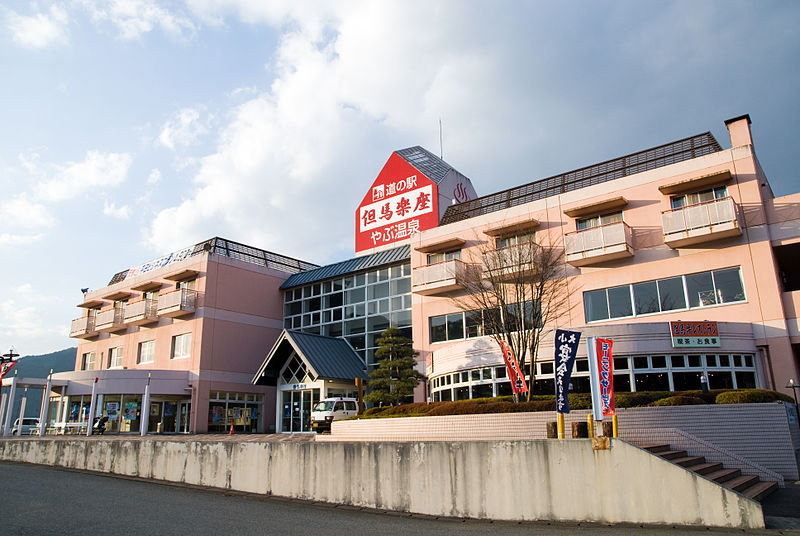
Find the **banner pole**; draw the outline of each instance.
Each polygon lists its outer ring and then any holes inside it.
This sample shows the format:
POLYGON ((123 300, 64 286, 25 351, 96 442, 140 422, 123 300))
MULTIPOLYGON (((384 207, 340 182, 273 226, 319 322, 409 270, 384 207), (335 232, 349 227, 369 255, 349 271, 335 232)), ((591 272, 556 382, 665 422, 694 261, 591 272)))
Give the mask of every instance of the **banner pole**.
POLYGON ((565 421, 563 413, 557 413, 557 435, 558 439, 565 439, 565 421))

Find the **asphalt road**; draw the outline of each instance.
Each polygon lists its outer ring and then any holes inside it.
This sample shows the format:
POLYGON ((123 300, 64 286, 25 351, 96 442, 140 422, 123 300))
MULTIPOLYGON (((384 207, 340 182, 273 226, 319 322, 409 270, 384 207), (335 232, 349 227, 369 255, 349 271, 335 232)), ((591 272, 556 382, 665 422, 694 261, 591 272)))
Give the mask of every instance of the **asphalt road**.
MULTIPOLYGON (((215 535, 297 535, 314 534, 322 536, 374 534, 389 534, 393 536, 448 535, 572 535, 652 534, 657 535, 743 534, 742 530, 730 530, 576 524, 519 523, 435 518, 383 512, 285 499, 186 487, 23 464, 0 462, 0 535, 75 535, 82 534, 137 535, 188 534, 192 536, 215 535)), ((800 531, 763 530, 746 532, 750 534, 800 534, 800 531)))

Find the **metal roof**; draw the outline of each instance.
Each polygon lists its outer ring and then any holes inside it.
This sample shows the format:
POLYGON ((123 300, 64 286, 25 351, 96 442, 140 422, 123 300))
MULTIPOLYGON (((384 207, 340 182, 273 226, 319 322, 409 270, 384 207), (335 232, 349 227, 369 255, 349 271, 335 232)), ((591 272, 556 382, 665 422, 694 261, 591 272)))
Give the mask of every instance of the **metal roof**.
POLYGON ((348 342, 344 339, 306 333, 295 331, 283 330, 253 379, 252 384, 269 385, 276 385, 279 374, 292 352, 296 352, 304 362, 310 371, 316 378, 331 379, 353 380, 357 378, 367 379, 364 362, 348 342))
POLYGON ((398 155, 430 179, 437 184, 443 180, 448 172, 455 169, 449 164, 420 146, 412 147, 395 151, 398 155))
POLYGON ((605 182, 721 151, 721 147, 710 131, 694 136, 554 176, 474 199, 459 204, 448 206, 441 219, 440 226, 524 204, 537 200, 605 182))
POLYGON ((393 264, 403 261, 410 260, 410 245, 406 244, 397 248, 355 258, 291 275, 279 288, 283 290, 324 280, 381 266, 393 264))

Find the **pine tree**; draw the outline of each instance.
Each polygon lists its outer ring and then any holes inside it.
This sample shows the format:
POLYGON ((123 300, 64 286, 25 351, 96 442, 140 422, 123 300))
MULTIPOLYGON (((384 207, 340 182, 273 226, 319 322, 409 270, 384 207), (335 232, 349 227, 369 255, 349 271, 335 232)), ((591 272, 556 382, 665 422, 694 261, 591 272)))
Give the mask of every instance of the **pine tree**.
POLYGON ((417 354, 412 347, 412 341, 402 336, 397 328, 387 328, 377 340, 379 347, 374 353, 380 365, 370 373, 370 379, 367 383, 370 391, 363 399, 368 402, 383 405, 394 405, 404 403, 408 397, 413 396, 413 390, 424 377, 414 368, 417 362, 414 358, 417 354))

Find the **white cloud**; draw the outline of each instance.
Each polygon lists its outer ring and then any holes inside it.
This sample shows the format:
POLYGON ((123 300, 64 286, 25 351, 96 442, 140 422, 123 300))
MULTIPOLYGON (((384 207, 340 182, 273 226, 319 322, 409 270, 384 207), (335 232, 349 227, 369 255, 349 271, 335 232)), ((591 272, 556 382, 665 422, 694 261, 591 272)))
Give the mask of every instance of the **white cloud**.
POLYGON ((161 173, 159 169, 154 167, 148 175, 147 179, 147 183, 150 184, 155 184, 159 182, 161 178, 161 173))
POLYGON ((110 203, 105 200, 103 210, 103 215, 119 219, 128 219, 130 215, 130 211, 129 206, 116 207, 115 203, 110 203))
POLYGON ((64 165, 54 166, 55 170, 51 178, 39 184, 36 188, 37 197, 46 201, 61 201, 74 198, 84 193, 93 191, 103 187, 119 185, 125 180, 132 161, 132 156, 125 153, 102 153, 98 151, 88 151, 85 158, 82 162, 71 162, 64 165))
POLYGON ((27 245, 42 240, 43 236, 41 233, 29 235, 25 235, 6 233, 0 233, 0 247, 5 246, 13 245, 17 246, 22 245, 27 245))
POLYGON ((39 12, 30 16, 20 15, 9 9, 7 13, 7 28, 11 31, 14 42, 26 48, 43 48, 53 45, 67 42, 67 27, 69 20, 66 10, 57 5, 52 5, 48 12, 39 12))
POLYGON ((52 227, 56 221, 49 209, 42 204, 31 201, 23 194, 6 202, 0 202, 0 213, 7 225, 12 225, 25 228, 33 228, 52 227))
POLYGON ((175 150, 176 146, 189 146, 200 136, 207 133, 208 129, 201 120, 201 114, 197 109, 189 108, 183 108, 173 114, 170 118, 164 125, 158 138, 158 142, 171 150, 175 150))
POLYGON ((32 285, 29 283, 25 283, 16 287, 15 291, 21 294, 31 294, 31 293, 33 289, 32 285))
POLYGON ((0 303, 0 335, 3 339, 17 341, 28 338, 51 334, 55 331, 62 331, 63 327, 56 330, 52 328, 45 327, 42 321, 43 313, 35 307, 30 305, 30 302, 20 303, 12 299, 8 299, 0 303))
POLYGON ((77 0, 77 4, 81 6, 89 12, 94 22, 109 22, 115 26, 119 33, 119 38, 130 40, 137 39, 159 27, 166 34, 175 38, 184 38, 193 36, 197 30, 195 24, 187 17, 174 13, 151 0, 77 0))

